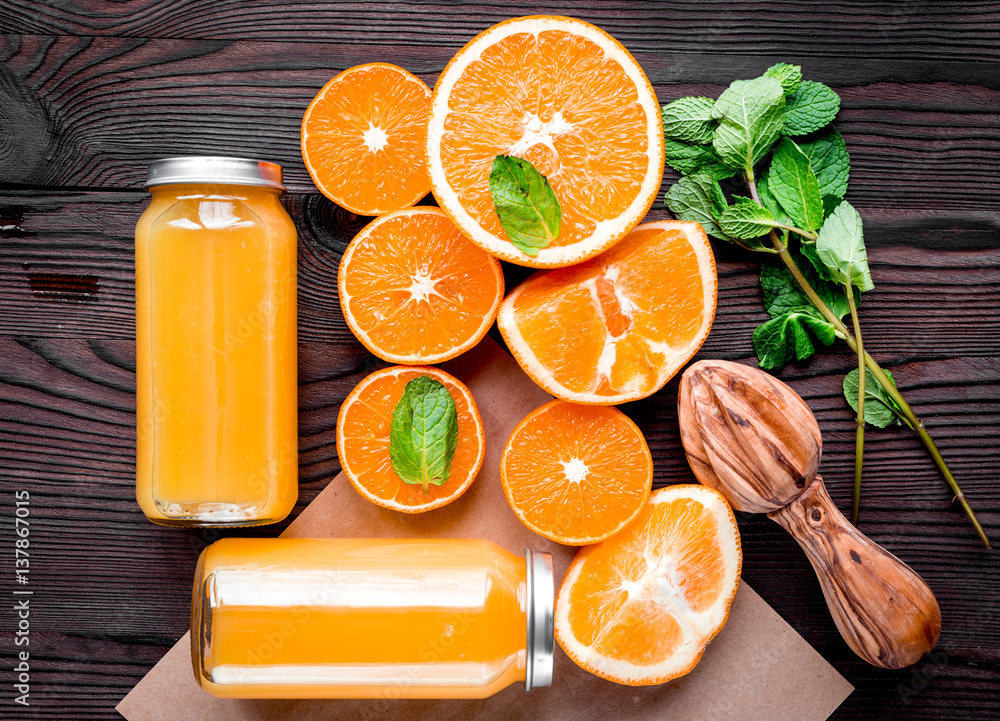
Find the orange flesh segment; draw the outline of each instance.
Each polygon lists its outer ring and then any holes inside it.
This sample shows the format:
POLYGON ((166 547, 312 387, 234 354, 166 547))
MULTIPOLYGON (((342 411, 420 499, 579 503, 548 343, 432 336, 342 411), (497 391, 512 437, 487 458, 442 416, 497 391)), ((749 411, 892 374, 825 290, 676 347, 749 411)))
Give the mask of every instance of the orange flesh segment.
MULTIPOLYGON (((573 563, 567 578, 579 567, 567 596, 562 588, 559 603, 569 603, 568 622, 573 644, 568 652, 585 668, 617 682, 637 684, 661 682, 665 679, 642 679, 642 669, 668 663, 687 646, 703 647, 720 628, 728 612, 719 616, 719 603, 731 601, 739 575, 738 535, 729 508, 723 504, 732 529, 722 529, 720 517, 695 497, 680 497, 648 504, 627 529, 607 541, 584 549, 573 563), (725 534, 736 534, 736 569, 730 567, 722 547, 725 534), (630 664, 632 678, 615 677, 615 661, 630 664), (596 655, 581 660, 572 651, 581 647, 596 655), (714 615, 722 621, 706 628, 703 614, 714 615)), ((683 668, 673 670, 669 677, 685 674, 696 664, 700 652, 683 668)), ((565 647, 565 631, 557 623, 557 634, 565 647)))
POLYGON ((662 368, 675 360, 675 354, 686 349, 700 332, 705 314, 704 277, 684 231, 641 227, 608 251, 575 267, 541 272, 528 280, 513 301, 513 319, 524 341, 537 360, 558 384, 573 392, 613 398, 622 392, 648 394, 663 384, 662 368))
POLYGON ((530 528, 558 542, 576 544, 598 542, 617 532, 637 514, 648 498, 652 477, 651 457, 641 431, 617 408, 586 406, 554 401, 529 415, 513 433, 502 458, 502 479, 508 499, 518 515, 530 528))
POLYGON ((483 437, 476 412, 470 403, 467 389, 450 376, 435 369, 413 367, 394 373, 376 372, 375 377, 350 404, 339 420, 338 447, 342 464, 354 482, 379 499, 404 506, 416 508, 459 495, 477 472, 481 463, 483 437), (456 403, 458 422, 458 439, 449 477, 441 486, 431 485, 427 494, 421 485, 404 483, 394 471, 389 452, 389 440, 393 412, 408 382, 424 374, 442 382, 456 403))
POLYGON ((430 103, 430 90, 423 82, 401 68, 380 62, 349 69, 325 86, 309 108, 303 120, 303 156, 314 182, 322 192, 340 205, 358 214, 373 215, 411 206, 430 191, 430 183, 426 168, 426 126, 430 103))
POLYGON ((634 84, 619 64, 606 56, 604 49, 588 38, 562 30, 548 30, 537 33, 517 33, 497 41, 468 66, 450 93, 449 106, 456 109, 447 115, 441 153, 447 181, 457 193, 463 207, 483 228, 501 238, 506 238, 494 209, 488 179, 493 159, 500 154, 516 155, 530 161, 550 181, 562 207, 562 230, 551 246, 571 245, 591 236, 599 221, 621 215, 638 195, 649 163, 646 118, 634 84))
POLYGON ((491 323, 503 291, 502 273, 496 260, 467 240, 450 220, 436 209, 407 211, 387 217, 365 237, 358 240, 346 266, 342 268, 345 312, 364 335, 370 349, 389 360, 426 362, 441 360, 458 349, 478 341, 491 323))
POLYGON ((682 630, 677 620, 667 609, 652 601, 626 602, 594 645, 596 651, 611 658, 622 660, 638 665, 651 665, 671 656, 684 639, 682 630))

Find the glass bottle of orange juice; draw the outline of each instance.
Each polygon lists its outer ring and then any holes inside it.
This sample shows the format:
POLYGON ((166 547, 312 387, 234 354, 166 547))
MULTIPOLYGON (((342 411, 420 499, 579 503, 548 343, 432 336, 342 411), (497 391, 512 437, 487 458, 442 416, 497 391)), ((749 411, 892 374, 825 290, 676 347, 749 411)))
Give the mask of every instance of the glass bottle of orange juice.
POLYGON ((551 684, 553 657, 553 577, 551 555, 527 550, 521 558, 488 541, 441 539, 267 539, 227 538, 210 545, 200 556, 194 580, 191 628, 192 657, 196 680, 214 696, 234 698, 485 698, 518 681, 528 689, 551 684))
POLYGON ((272 163, 222 157, 184 157, 154 161, 150 166, 147 185, 153 199, 136 227, 137 461, 137 500, 147 517, 158 524, 183 526, 243 526, 278 522, 290 512, 297 498, 296 228, 278 200, 283 189, 281 167, 272 163))

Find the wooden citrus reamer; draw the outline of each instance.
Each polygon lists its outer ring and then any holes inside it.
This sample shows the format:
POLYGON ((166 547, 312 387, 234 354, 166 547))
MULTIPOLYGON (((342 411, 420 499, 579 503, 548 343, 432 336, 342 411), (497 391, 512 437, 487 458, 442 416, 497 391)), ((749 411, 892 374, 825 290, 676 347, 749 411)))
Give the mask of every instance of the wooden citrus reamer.
POLYGON ((866 661, 878 667, 894 669, 912 665, 934 646, 941 630, 940 609, 930 588, 910 567, 860 533, 836 508, 817 473, 822 444, 818 423, 807 405, 790 387, 762 371, 736 363, 705 360, 693 364, 682 376, 678 400, 681 437, 690 464, 699 481, 721 492, 736 510, 766 514, 793 535, 813 566, 838 629, 851 648, 866 661))

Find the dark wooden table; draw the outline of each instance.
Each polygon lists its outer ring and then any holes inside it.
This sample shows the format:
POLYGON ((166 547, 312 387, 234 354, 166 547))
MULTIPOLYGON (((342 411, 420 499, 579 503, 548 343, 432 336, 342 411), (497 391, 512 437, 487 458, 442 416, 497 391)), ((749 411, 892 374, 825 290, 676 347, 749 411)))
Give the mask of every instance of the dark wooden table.
MULTIPOLYGON (((146 522, 134 500, 133 226, 147 199, 141 188, 148 159, 186 153, 261 157, 284 164, 289 191, 285 202, 299 229, 300 511, 338 470, 334 428, 339 403, 362 376, 369 358, 342 321, 336 296, 336 267, 347 242, 367 221, 337 208, 315 191, 299 157, 299 119, 321 84, 347 66, 379 60, 401 64, 431 84, 452 54, 475 33, 511 14, 502 3, 299 3, 288 0, 136 0, 132 2, 1 0, 0 7, 0 558, 2 645, 0 716, 4 719, 113 719, 113 707, 186 629, 190 575, 198 552, 214 535, 161 528, 146 522), (14 492, 30 492, 31 707, 13 706, 14 628, 14 492)), ((836 4, 711 2, 604 3, 594 0, 537 7, 594 21, 621 40, 644 66, 662 102, 693 93, 716 96, 731 79, 755 76, 777 60, 801 63, 807 76, 835 86, 843 100, 838 122, 853 160, 849 199, 863 214, 875 285, 861 311, 867 347, 888 367, 930 429, 993 538, 1000 543, 1000 16, 996 3, 840 1, 836 4)), ((996 553, 983 550, 912 431, 869 431, 861 529, 921 572, 937 594, 944 618, 938 653, 909 670, 889 673, 857 661, 834 629, 811 569, 790 538, 766 518, 742 517, 745 578, 858 688, 834 719, 1000 719, 1000 575, 996 553)), ((839 387, 854 358, 840 344, 781 374, 805 397, 820 419, 825 441, 823 475, 841 508, 849 506, 855 426, 839 387)), ((699 356, 754 362, 750 331, 764 319, 754 259, 717 245, 721 300, 715 326, 699 356)), ((692 481, 678 441, 674 381, 653 397, 624 408, 641 425, 655 454, 657 483, 692 481)), ((660 201, 649 216, 668 217, 660 201)))

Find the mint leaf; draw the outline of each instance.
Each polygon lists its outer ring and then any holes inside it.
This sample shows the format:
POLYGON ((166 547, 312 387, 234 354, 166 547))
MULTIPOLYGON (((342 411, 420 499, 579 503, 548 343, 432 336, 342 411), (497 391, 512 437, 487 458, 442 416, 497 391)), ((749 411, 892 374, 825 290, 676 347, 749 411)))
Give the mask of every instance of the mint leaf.
POLYGON ((798 87, 802 79, 801 67, 797 65, 793 65, 786 63, 779 63, 767 69, 764 74, 778 80, 781 84, 785 95, 791 95, 798 87))
POLYGON ((765 155, 782 132, 785 101, 781 83, 773 77, 765 76, 751 80, 737 80, 718 98, 713 109, 713 116, 720 121, 713 134, 713 146, 723 162, 734 168, 747 171, 765 155))
MULTIPOLYGON (((900 425, 902 421, 909 425, 901 409, 877 380, 871 373, 866 373, 864 418, 866 422, 879 428, 885 428, 890 425, 900 425)), ((846 400, 856 415, 858 402, 858 385, 859 373, 858 369, 854 369, 845 376, 843 383, 843 389, 846 400)), ((886 374, 895 387, 894 379, 891 372, 886 370, 886 374)))
POLYGON ((824 195, 823 198, 824 212, 824 216, 827 217, 831 214, 842 201, 844 199, 831 195, 824 195))
POLYGON ((818 276, 824 280, 833 283, 835 279, 830 271, 819 257, 816 250, 816 243, 811 241, 801 240, 799 247, 800 254, 807 259, 815 270, 818 276))
POLYGON ((510 240, 519 250, 529 256, 536 256, 539 250, 546 247, 559 235, 562 215, 559 202, 547 178, 537 171, 529 161, 511 156, 499 155, 494 159, 489 179, 491 196, 502 227, 510 240))
POLYGON ((760 281, 763 295, 764 308, 772 319, 793 311, 807 310, 813 307, 809 300, 802 292, 785 266, 777 262, 767 262, 761 265, 760 281))
POLYGON ((713 132, 716 122, 712 115, 714 101, 709 98, 693 96, 689 96, 680 98, 662 107, 662 114, 665 138, 703 145, 711 143, 713 132))
POLYGON ((757 181, 758 194, 763 205, 769 210, 776 220, 786 225, 794 225, 795 221, 785 212, 776 199, 770 189, 770 173, 769 169, 765 169, 757 181))
POLYGON ((843 198, 847 189, 849 174, 849 158, 844 140, 838 131, 832 128, 810 142, 799 143, 799 147, 809 160, 810 166, 817 178, 821 194, 824 198, 824 205, 843 198))
POLYGON ((750 240, 767 234, 775 226, 776 220, 769 211, 752 200, 745 198, 739 198, 723 212, 719 219, 719 225, 725 233, 732 237, 743 240, 750 240))
POLYGON ((832 344, 836 336, 833 326, 814 310, 790 311, 772 319, 759 326, 753 333, 753 342, 760 367, 767 370, 777 369, 794 360, 800 362, 809 358, 816 350, 814 340, 825 345, 832 344))
POLYGON ((394 409, 390 431, 390 457, 393 469, 404 483, 422 485, 427 494, 431 485, 442 485, 449 477, 457 443, 458 423, 455 403, 445 386, 439 381, 424 375, 407 382, 401 398, 394 409))
POLYGON ((840 107, 840 98, 832 89, 821 83, 813 81, 802 81, 796 90, 788 100, 786 112, 784 116, 784 134, 795 136, 814 132, 832 122, 840 107))
POLYGON ((717 221, 727 207, 727 202, 719 184, 715 179, 705 175, 684 176, 670 188, 665 197, 664 201, 668 208, 680 219, 698 222, 702 225, 706 233, 722 240, 730 241, 731 237, 721 229, 717 221))
POLYGON ((734 171, 723 163, 710 145, 700 145, 690 144, 675 140, 667 139, 665 143, 665 153, 666 163, 683 175, 708 175, 719 180, 727 178, 733 175, 734 171))
MULTIPOLYGON (((778 262, 768 262, 761 265, 761 284, 765 308, 770 316, 774 318, 791 311, 815 311, 814 307, 784 265, 778 262)), ((793 258, 803 274, 824 302, 839 319, 849 314, 849 306, 843 286, 822 279, 809 263, 803 262, 799 253, 793 253, 793 258)), ((856 300, 861 297, 856 292, 856 300)))
POLYGON ((809 159, 791 139, 784 138, 778 145, 772 157, 768 173, 768 186, 770 192, 795 222, 794 225, 808 231, 815 231, 823 224, 824 210, 817 178, 811 169, 809 159))
POLYGON ((823 224, 816 242, 816 254, 837 281, 845 285, 856 287, 863 292, 872 289, 874 285, 870 273, 863 237, 862 219, 855 209, 847 202, 843 200, 833 211, 823 224))

